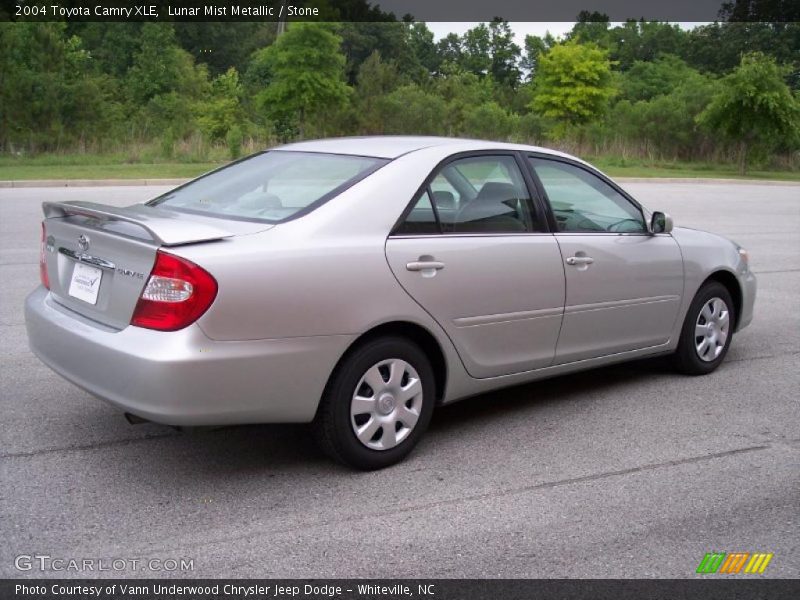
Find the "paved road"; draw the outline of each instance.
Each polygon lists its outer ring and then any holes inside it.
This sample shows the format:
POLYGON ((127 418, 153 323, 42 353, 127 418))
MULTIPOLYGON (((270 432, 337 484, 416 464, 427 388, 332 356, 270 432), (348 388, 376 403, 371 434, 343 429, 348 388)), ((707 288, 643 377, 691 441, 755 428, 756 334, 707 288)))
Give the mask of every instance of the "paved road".
POLYGON ((0 576, 20 576, 12 565, 16 555, 41 553, 68 558, 194 558, 195 576, 288 577, 690 577, 706 551, 774 551, 768 576, 800 577, 800 428, 798 358, 800 351, 800 186, 629 184, 630 190, 652 208, 668 210, 679 224, 706 228, 732 237, 750 249, 760 286, 754 324, 736 337, 726 363, 710 377, 688 378, 671 373, 660 359, 603 369, 481 396, 438 411, 426 439, 406 463, 383 472, 361 474, 333 465, 317 454, 301 426, 258 426, 187 435, 156 425, 129 426, 117 412, 51 373, 27 351, 21 306, 26 293, 38 283, 39 201, 51 199, 80 199, 125 204, 157 194, 156 188, 0 189, 0 474, 0 576))

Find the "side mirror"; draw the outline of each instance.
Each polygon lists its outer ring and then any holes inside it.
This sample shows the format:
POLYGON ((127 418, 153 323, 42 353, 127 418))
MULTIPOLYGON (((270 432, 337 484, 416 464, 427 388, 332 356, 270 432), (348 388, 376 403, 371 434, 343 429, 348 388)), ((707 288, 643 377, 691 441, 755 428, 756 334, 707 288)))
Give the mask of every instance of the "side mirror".
POLYGON ((654 212, 651 217, 650 230, 652 234, 663 233, 670 233, 673 228, 673 219, 667 214, 663 212, 654 212))

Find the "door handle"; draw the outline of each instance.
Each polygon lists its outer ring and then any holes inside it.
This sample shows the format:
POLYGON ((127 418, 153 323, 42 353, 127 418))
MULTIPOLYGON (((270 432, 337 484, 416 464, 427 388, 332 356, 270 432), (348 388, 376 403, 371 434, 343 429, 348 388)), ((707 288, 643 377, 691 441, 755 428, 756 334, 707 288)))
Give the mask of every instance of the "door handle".
POLYGON ((566 259, 566 263, 569 265, 586 265, 591 264, 595 261, 593 258, 585 256, 574 256, 566 259))
POLYGON ((435 261, 416 261, 407 263, 406 267, 408 271, 440 270, 444 268, 445 264, 441 262, 435 261))

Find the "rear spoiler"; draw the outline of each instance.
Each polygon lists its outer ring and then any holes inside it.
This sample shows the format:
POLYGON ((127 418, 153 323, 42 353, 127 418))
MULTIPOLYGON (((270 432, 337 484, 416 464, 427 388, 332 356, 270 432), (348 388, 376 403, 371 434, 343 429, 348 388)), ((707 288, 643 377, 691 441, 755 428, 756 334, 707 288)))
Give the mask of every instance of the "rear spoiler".
POLYGON ((234 233, 203 223, 176 217, 175 213, 144 205, 137 205, 119 208, 92 202, 73 201, 69 202, 42 202, 45 218, 59 218, 71 216, 81 216, 108 221, 119 221, 134 224, 144 230, 153 240, 161 245, 170 246, 220 239, 233 236, 234 233))

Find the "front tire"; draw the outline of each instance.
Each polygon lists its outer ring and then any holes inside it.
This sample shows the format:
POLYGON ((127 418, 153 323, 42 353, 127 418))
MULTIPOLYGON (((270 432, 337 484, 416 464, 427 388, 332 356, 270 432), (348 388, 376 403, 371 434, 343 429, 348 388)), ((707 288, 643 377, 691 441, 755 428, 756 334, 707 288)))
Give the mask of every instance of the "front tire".
POLYGON ((361 470, 375 470, 395 464, 407 456, 418 442, 429 424, 434 407, 435 389, 433 369, 425 353, 413 342, 401 337, 383 337, 367 342, 348 353, 333 374, 325 391, 313 424, 313 431, 318 444, 327 455, 342 463, 361 470))
POLYGON ((708 281, 698 290, 687 313, 681 332, 679 343, 674 356, 675 367, 682 373, 693 375, 700 375, 710 373, 720 365, 726 356, 732 340, 735 321, 734 305, 730 294, 725 286, 715 281, 708 281))

